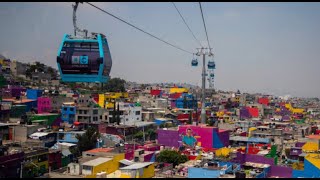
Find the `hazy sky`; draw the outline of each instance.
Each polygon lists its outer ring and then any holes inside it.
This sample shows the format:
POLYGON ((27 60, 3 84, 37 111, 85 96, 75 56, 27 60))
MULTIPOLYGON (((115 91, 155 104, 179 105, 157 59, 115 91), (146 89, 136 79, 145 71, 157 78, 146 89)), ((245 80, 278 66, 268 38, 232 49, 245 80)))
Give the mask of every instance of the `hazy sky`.
MULTIPOLYGON (((315 96, 320 97, 320 59, 320 3, 224 3, 204 2, 202 4, 207 26, 210 43, 214 49, 216 66, 215 75, 215 88, 225 90, 238 90, 249 92, 258 92, 279 95, 289 94, 302 97, 315 96)), ((201 66, 191 67, 192 55, 171 47, 117 20, 86 4, 80 4, 78 10, 78 23, 81 28, 85 28, 92 32, 101 32, 107 36, 113 60, 113 66, 111 72, 111 77, 120 77, 130 81, 147 83, 152 82, 180 82, 201 85, 201 66)), ((57 51, 64 33, 73 33, 72 14, 72 7, 70 2, 32 3, 1 3, 0 10, 0 41, 0 53, 12 59, 16 59, 23 62, 30 62, 36 60, 55 67, 57 51)), ((172 4, 168 2, 153 3, 143 2, 94 2, 100 7, 136 25, 141 28, 189 51, 195 51, 199 47, 186 27, 172 4)), ((175 3, 197 37, 206 45, 206 39, 198 3, 194 2, 175 3)))

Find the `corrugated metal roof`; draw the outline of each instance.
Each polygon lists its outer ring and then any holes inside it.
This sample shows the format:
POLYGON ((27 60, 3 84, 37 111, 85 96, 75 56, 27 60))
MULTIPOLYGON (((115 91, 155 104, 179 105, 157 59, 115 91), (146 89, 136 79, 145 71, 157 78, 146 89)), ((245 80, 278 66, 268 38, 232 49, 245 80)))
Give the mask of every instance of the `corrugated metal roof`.
POLYGON ((111 158, 106 158, 100 157, 98 158, 97 158, 93 160, 91 160, 82 164, 82 165, 89 166, 97 166, 98 165, 109 161, 113 159, 111 158))
POLYGON ((258 142, 269 143, 270 141, 270 139, 268 138, 252 138, 240 136, 232 136, 231 135, 230 140, 234 141, 238 141, 251 142, 258 142))
POLYGON ((147 126, 153 124, 157 124, 154 122, 144 122, 140 121, 142 122, 127 123, 125 125, 135 126, 140 127, 147 126))
POLYGON ((49 134, 50 133, 42 132, 38 132, 31 134, 29 137, 33 139, 39 139, 39 137, 45 136, 49 134))
POLYGON ((120 168, 120 170, 133 170, 143 168, 152 164, 154 163, 152 162, 144 162, 142 163, 137 163, 130 165, 126 167, 120 168))
POLYGON ((132 165, 133 164, 135 163, 126 159, 124 159, 120 161, 119 162, 128 166, 132 165))
POLYGON ((62 153, 63 156, 70 156, 68 155, 73 154, 68 150, 70 149, 63 149, 61 153, 62 153))
POLYGON ((75 146, 77 145, 72 143, 60 142, 62 143, 56 143, 59 145, 66 146, 70 147, 75 146))

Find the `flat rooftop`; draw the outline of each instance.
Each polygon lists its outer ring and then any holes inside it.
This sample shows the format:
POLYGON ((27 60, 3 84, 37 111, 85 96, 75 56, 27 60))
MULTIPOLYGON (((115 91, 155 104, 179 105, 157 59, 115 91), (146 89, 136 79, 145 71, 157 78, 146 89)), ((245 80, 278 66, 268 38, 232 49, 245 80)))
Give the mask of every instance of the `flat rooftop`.
POLYGON ((112 158, 108 158, 98 157, 98 158, 88 161, 82 164, 82 165, 89 166, 96 166, 109 161, 113 159, 112 158))
POLYGON ((122 170, 134 170, 143 168, 150 165, 154 163, 155 162, 144 162, 142 163, 135 163, 131 165, 121 168, 119 169, 122 170))

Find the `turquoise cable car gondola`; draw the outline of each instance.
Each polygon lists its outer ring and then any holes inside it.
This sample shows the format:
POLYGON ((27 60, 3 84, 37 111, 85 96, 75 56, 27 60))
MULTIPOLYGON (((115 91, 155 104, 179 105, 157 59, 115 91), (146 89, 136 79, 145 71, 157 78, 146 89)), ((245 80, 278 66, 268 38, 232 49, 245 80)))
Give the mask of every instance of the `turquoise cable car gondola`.
POLYGON ((198 66, 198 61, 194 56, 196 54, 193 54, 193 60, 192 58, 191 65, 194 67, 198 66))
POLYGON ((105 83, 108 81, 112 65, 112 60, 107 40, 105 35, 98 33, 90 33, 92 34, 89 38, 87 35, 88 30, 83 30, 79 29, 76 25, 76 12, 78 5, 77 1, 73 8, 73 16, 74 32, 74 36, 66 34, 64 36, 57 54, 57 64, 60 74, 62 82, 78 82, 101 83, 105 83), (79 34, 84 33, 85 35, 79 36, 79 34))
POLYGON ((195 67, 196 66, 198 66, 198 60, 197 59, 193 59, 191 62, 191 65, 195 67))
POLYGON ((74 38, 66 34, 64 37, 59 50, 58 51, 57 62, 60 73, 61 78, 63 82, 97 82, 106 83, 109 77, 112 65, 112 61, 106 37, 101 34, 96 34, 91 38, 86 39, 82 39, 74 38))
POLYGON ((208 69, 215 69, 215 62, 213 61, 209 61, 208 64, 208 69))

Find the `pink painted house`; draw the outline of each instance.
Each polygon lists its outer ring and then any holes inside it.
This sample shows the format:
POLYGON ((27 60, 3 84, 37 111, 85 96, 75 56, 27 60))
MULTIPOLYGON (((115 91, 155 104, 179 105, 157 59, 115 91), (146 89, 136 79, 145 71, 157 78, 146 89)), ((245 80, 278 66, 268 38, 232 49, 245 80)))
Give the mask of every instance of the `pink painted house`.
POLYGON ((47 113, 49 113, 52 109, 52 102, 51 98, 47 97, 39 97, 37 100, 38 114, 47 113))

